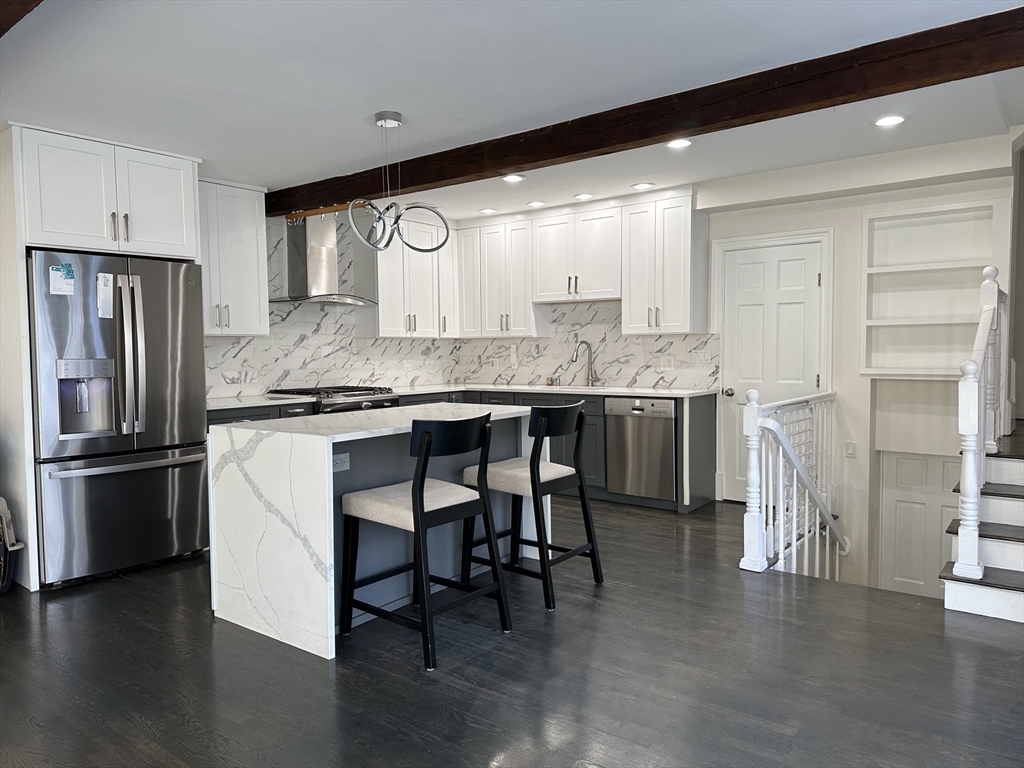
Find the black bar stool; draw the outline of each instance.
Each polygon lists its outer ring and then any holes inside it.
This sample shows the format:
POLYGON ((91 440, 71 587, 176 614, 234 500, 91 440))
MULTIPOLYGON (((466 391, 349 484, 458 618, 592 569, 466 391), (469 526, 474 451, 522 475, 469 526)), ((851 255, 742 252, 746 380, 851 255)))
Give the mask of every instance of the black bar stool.
MULTIPOLYGON (((574 405, 555 407, 532 407, 528 434, 535 438, 530 458, 520 457, 491 464, 485 484, 495 491, 513 494, 511 528, 498 533, 498 538, 511 537, 511 548, 508 562, 501 566, 511 572, 542 580, 545 604, 548 611, 555 610, 555 603, 551 567, 577 556, 590 558, 595 583, 602 584, 603 576, 582 463, 583 436, 586 420, 582 401, 574 405), (542 502, 543 497, 573 488, 577 489, 580 498, 587 543, 573 548, 549 544, 542 502), (544 438, 571 435, 576 435, 572 467, 541 460, 544 438), (537 541, 521 538, 523 497, 532 497, 537 533, 537 541), (519 566, 520 549, 523 544, 537 547, 540 561, 540 572, 519 566), (552 551, 560 554, 550 557, 552 551)), ((471 563, 487 563, 491 561, 474 556, 471 550, 485 543, 487 539, 475 540, 475 521, 467 518, 464 522, 461 579, 468 584, 471 563)), ((464 469, 464 481, 467 486, 479 487, 480 474, 476 466, 464 469)))
POLYGON ((422 632, 424 666, 431 671, 436 665, 433 617, 484 595, 497 600, 502 631, 511 632, 511 618, 504 584, 487 483, 490 436, 490 413, 476 418, 445 421, 413 420, 409 455, 418 457, 413 481, 346 494, 341 498, 344 517, 344 559, 341 592, 341 635, 351 634, 353 608, 422 632), (459 581, 430 575, 427 545, 427 529, 460 520, 475 522, 477 514, 483 517, 485 535, 493 581, 485 586, 474 587, 467 580, 459 581), (361 518, 414 533, 414 562, 360 579, 355 579, 360 523, 361 518), (414 601, 419 607, 419 621, 354 599, 356 589, 405 573, 414 570, 414 601), (427 477, 429 457, 465 454, 480 449, 479 465, 475 468, 481 480, 477 491, 455 484, 427 477), (467 593, 439 605, 432 604, 430 587, 432 582, 467 593))

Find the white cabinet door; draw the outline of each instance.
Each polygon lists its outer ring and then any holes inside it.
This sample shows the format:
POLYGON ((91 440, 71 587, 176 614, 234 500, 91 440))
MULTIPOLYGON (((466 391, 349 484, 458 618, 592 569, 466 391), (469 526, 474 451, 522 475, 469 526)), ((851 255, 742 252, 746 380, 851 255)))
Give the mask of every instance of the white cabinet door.
POLYGON ((564 215, 544 218, 533 221, 533 240, 534 278, 535 282, 533 300, 539 302, 557 302, 571 300, 574 296, 572 280, 575 275, 577 229, 572 215, 564 215))
POLYGON ((706 214, 693 212, 691 196, 656 202, 656 268, 655 283, 657 287, 655 310, 655 327, 659 333, 701 333, 706 331, 707 325, 708 264, 706 214))
POLYGON ((93 250, 114 251, 119 250, 115 170, 115 148, 108 144, 39 131, 25 129, 23 135, 26 240, 30 245, 63 246, 93 250))
POLYGON ((482 331, 485 338, 503 335, 505 331, 506 295, 505 254, 506 245, 504 225, 495 225, 480 229, 482 324, 482 331))
MULTIPOLYGON (((438 277, 438 252, 422 253, 404 245, 403 252, 405 264, 406 312, 410 315, 411 335, 416 337, 437 338, 439 334, 438 277)), ((438 229, 433 226, 410 222, 405 227, 405 238, 418 248, 433 248, 438 242, 438 229)))
POLYGON ((601 300, 621 298, 622 221, 620 207, 606 210, 575 214, 575 242, 574 297, 580 300, 601 300))
POLYGON ((527 221, 506 224, 505 274, 506 278, 506 333, 515 336, 536 336, 536 326, 533 303, 532 276, 533 261, 532 246, 532 222, 527 221))
POLYGON ((482 337, 482 298, 480 232, 479 228, 457 231, 459 312, 460 324, 460 337, 465 338, 482 337))
POLYGON ((622 324, 623 334, 655 334, 654 321, 655 267, 655 203, 646 203, 624 207, 621 211, 622 251, 622 324))
POLYGON ((193 161, 134 149, 115 147, 115 160, 117 184, 117 207, 119 218, 121 250, 148 254, 172 256, 194 259, 196 255, 196 220, 195 211, 196 165, 193 161))
POLYGON ((406 311, 405 274, 402 243, 396 237, 387 249, 377 254, 378 308, 378 335, 382 337, 405 337, 411 333, 411 322, 406 311))
POLYGON ((269 334, 269 318, 266 237, 264 196, 262 192, 221 185, 217 185, 217 229, 221 315, 221 334, 234 336, 265 335, 269 334))
POLYGON ((217 196, 217 185, 201 182, 198 186, 198 200, 200 219, 199 240, 203 294, 204 335, 220 335, 220 267, 218 233, 217 196))
MULTIPOLYGON (((438 284, 438 297, 440 318, 439 337, 446 338, 456 338, 460 336, 461 323, 460 318, 459 261, 456 246, 458 233, 451 230, 448 242, 437 252, 438 284)), ((444 236, 443 229, 438 229, 439 238, 444 236)))

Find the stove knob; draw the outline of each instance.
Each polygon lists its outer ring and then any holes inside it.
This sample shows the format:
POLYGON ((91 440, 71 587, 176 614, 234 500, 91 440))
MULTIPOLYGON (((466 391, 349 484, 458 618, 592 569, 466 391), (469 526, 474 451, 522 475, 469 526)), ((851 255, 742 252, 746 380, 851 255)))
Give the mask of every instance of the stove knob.
POLYGON ((374 406, 371 402, 367 401, 361 404, 361 408, 365 410, 366 409, 370 409, 374 406))

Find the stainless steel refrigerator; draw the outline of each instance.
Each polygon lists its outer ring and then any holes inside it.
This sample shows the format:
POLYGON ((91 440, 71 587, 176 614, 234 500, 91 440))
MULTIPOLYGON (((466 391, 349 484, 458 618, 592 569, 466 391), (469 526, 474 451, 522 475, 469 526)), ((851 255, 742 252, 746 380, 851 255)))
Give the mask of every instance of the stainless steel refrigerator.
POLYGON ((137 565, 204 548, 209 545, 207 520, 205 387, 200 267, 188 262, 72 252, 30 251, 31 338, 42 583, 48 584, 137 565))

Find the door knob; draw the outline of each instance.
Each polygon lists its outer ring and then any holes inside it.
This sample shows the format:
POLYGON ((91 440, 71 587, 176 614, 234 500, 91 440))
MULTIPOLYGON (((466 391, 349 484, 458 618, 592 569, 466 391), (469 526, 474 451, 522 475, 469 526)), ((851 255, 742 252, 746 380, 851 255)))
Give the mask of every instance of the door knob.
POLYGON ((723 390, 723 395, 727 397, 733 397, 735 394, 735 390, 732 388, 727 388, 723 390))

